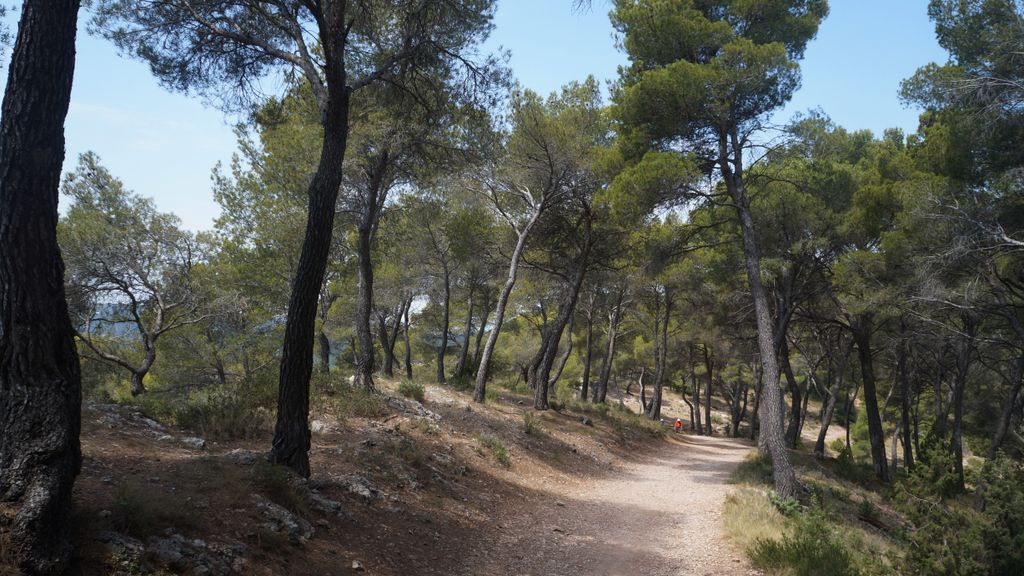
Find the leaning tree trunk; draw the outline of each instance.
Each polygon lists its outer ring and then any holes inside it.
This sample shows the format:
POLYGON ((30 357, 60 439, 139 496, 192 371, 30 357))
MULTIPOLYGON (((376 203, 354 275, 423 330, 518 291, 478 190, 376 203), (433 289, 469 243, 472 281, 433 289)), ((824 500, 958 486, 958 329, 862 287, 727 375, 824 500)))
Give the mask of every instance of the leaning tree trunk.
POLYGON ((620 289, 617 300, 609 315, 609 321, 608 340, 606 354, 603 359, 598 381, 593 392, 593 402, 598 403, 604 403, 606 399, 611 371, 613 366, 617 340, 617 333, 621 317, 622 302, 624 297, 624 291, 620 289))
POLYGON ((467 313, 465 325, 463 341, 460 352, 458 361, 453 375, 457 378, 464 376, 467 368, 468 354, 470 345, 474 307, 473 288, 470 288, 467 304, 467 313))
POLYGON ((548 410, 548 384, 562 334, 574 313, 579 294, 586 274, 590 243, 588 230, 583 252, 579 256, 574 276, 570 285, 565 287, 566 291, 557 316, 553 321, 548 331, 543 355, 535 373, 536 390, 534 409, 539 410, 548 410))
POLYGON ((560 379, 569 358, 572 354, 574 348, 573 333, 574 329, 575 315, 571 315, 566 334, 567 340, 567 345, 561 356, 558 358, 557 367, 554 374, 548 383, 549 389, 554 390, 557 382, 560 379))
POLYGON ((889 479, 889 473, 885 445, 885 437, 879 412, 873 366, 873 357, 871 347, 871 335, 873 327, 873 316, 868 313, 859 316, 853 327, 853 334, 858 350, 861 367, 864 396, 865 411, 867 416, 873 466, 877 478, 886 483, 889 479))
POLYGON ((503 322, 507 303, 516 282, 521 257, 525 247, 529 232, 536 223, 541 214, 541 210, 538 206, 534 210, 530 220, 524 228, 519 231, 516 246, 511 257, 507 279, 500 293, 495 314, 495 324, 490 333, 480 359, 477 371, 474 392, 474 402, 483 403, 486 397, 486 385, 490 363, 503 322))
MULTIPOLYGON (((316 313, 331 245, 338 193, 342 180, 341 167, 344 159, 348 132, 349 96, 344 65, 344 45, 324 49, 327 100, 323 113, 323 139, 319 165, 310 185, 306 230, 289 302, 280 369, 277 419, 270 458, 272 462, 288 466, 305 478, 310 474, 308 455, 310 445, 309 418, 309 386, 312 369, 316 313)), ((326 10, 324 26, 330 29, 329 37, 344 38, 346 26, 342 7, 331 3, 326 10)), ((372 342, 361 343, 361 348, 365 343, 372 351, 372 342)))
POLYGON ((72 486, 80 467, 80 367, 64 293, 64 269, 57 238, 59 180, 64 156, 64 121, 68 110, 74 67, 78 0, 25 0, 0 115, 0 501, 14 503, 18 507, 11 531, 10 551, 26 574, 62 574, 71 556, 72 486))
POLYGON ((782 409, 782 392, 779 386, 779 369, 774 344, 775 335, 766 293, 761 278, 761 267, 754 222, 743 184, 742 165, 742 151, 736 134, 721 134, 719 141, 719 166, 739 217, 745 265, 753 303, 758 335, 758 342, 764 378, 763 393, 764 397, 760 405, 760 432, 763 443, 772 459, 776 492, 783 498, 792 498, 798 495, 798 484, 785 444, 782 409), (729 154, 729 137, 732 141, 732 155, 729 154))
POLYGON ((845 380, 849 353, 848 349, 844 354, 839 363, 835 372, 835 383, 828 390, 829 395, 821 419, 821 424, 814 449, 814 455, 820 458, 825 456, 825 450, 827 434, 834 416, 835 410, 838 400, 839 394, 846 396, 845 387, 845 380))

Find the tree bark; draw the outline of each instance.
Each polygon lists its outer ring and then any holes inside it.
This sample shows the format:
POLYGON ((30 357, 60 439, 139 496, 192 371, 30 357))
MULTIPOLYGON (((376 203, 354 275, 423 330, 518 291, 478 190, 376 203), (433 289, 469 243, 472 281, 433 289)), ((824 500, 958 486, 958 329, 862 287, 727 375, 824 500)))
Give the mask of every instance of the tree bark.
POLYGON ((584 234, 583 249, 579 256, 571 283, 566 287, 559 311, 548 331, 547 340, 541 362, 537 368, 535 376, 536 387, 534 409, 539 410, 548 410, 548 383, 560 340, 567 325, 575 312, 575 307, 587 272, 591 242, 590 235, 590 223, 588 219, 584 234))
POLYGON ((478 365, 480 360, 481 348, 484 333, 485 333, 491 310, 491 288, 484 288, 483 293, 483 299, 484 307, 479 328, 476 335, 475 347, 473 355, 473 364, 478 365))
POLYGON ((574 348, 573 334, 575 319, 575 314, 571 314, 568 326, 566 332, 567 345, 561 356, 558 358, 557 367, 554 374, 548 383, 549 389, 554 390, 557 382, 561 376, 574 348))
POLYGON ((322 331, 320 331, 318 336, 319 342, 320 364, 320 372, 327 375, 330 371, 330 366, 331 346, 330 341, 326 334, 322 331))
POLYGON ((854 340, 857 346, 861 367, 862 383, 864 391, 864 410, 867 416, 873 466, 877 478, 885 483, 890 479, 885 447, 885 437, 879 411, 873 365, 873 355, 871 347, 871 337, 873 330, 873 315, 869 313, 860 314, 852 326, 854 340))
POLYGON ((704 430, 701 399, 701 387, 698 381, 695 373, 696 357, 696 343, 690 343, 690 376, 694 399, 694 406, 696 413, 696 420, 695 424, 697 435, 704 435, 704 430))
POLYGON ((658 340, 656 347, 657 352, 654 390, 647 416, 653 420, 660 420, 663 395, 663 389, 666 376, 667 356, 667 338, 672 302, 671 295, 666 287, 665 292, 664 314, 660 324, 660 334, 657 328, 659 324, 657 322, 655 336, 658 340))
POLYGON ((25 574, 62 574, 72 553, 72 485, 81 465, 80 434, 81 381, 80 366, 64 292, 64 268, 57 240, 59 178, 65 153, 64 124, 69 104, 74 68, 78 0, 26 0, 23 6, 0 115, 0 500, 18 505, 11 531, 10 551, 25 574))
POLYGON ((779 351, 782 368, 791 394, 790 415, 785 434, 785 439, 787 447, 796 448, 797 446, 798 436, 800 424, 802 399, 800 388, 795 379, 790 360, 790 351, 787 339, 782 337, 779 351))
POLYGON ((1024 383, 1024 354, 1020 354, 1011 377, 1011 388, 1003 407, 996 429, 988 455, 989 460, 995 458, 1006 437, 1012 423, 1014 409, 1018 402, 1022 386, 1024 383))
POLYGON ((373 305, 373 273, 371 257, 372 247, 372 228, 365 222, 358 228, 357 249, 358 300, 356 318, 356 333, 359 345, 359 350, 356 359, 355 386, 370 390, 374 390, 373 375, 375 361, 374 356, 374 348, 370 321, 373 305))
POLYGON ((710 353, 708 346, 704 342, 703 349, 703 355, 707 376, 705 384, 704 422, 705 428, 705 434, 709 436, 713 436, 713 429, 711 415, 712 401, 712 387, 714 367, 714 361, 710 353))
POLYGON ((340 39, 324 49, 327 100, 322 117, 323 137, 319 165, 310 185, 306 230, 289 302, 280 369, 277 420, 269 459, 275 463, 286 465, 305 478, 310 474, 308 455, 310 444, 309 417, 309 385, 312 369, 315 322, 319 298, 331 245, 337 199, 342 179, 341 167, 344 159, 348 133, 349 91, 346 82, 343 39, 346 32, 343 3, 329 3, 324 10, 322 37, 340 39))
POLYGON ((814 449, 814 455, 820 458, 825 456, 825 449, 827 434, 833 418, 839 394, 845 394, 845 380, 848 364, 849 348, 843 354, 838 363, 837 369, 834 374, 835 382, 829 389, 829 395, 824 408, 821 420, 821 425, 814 449))
POLYGON ((901 319, 901 339, 898 352, 897 371, 901 384, 901 424, 904 459, 904 465, 908 470, 914 466, 912 432, 911 407, 913 391, 907 365, 909 342, 905 334, 906 330, 906 324, 901 319))
POLYGON ((409 380, 413 379, 413 370, 411 360, 412 360, 410 330, 410 321, 409 317, 412 300, 411 296, 406 302, 403 315, 404 317, 404 324, 403 333, 405 349, 405 365, 406 375, 409 380))
POLYGON ((443 285, 442 320, 440 334, 440 341, 437 353, 436 368, 436 382, 439 384, 446 384, 446 377, 444 361, 448 345, 450 326, 450 302, 451 298, 450 271, 448 265, 444 263, 442 276, 443 285))
POLYGON ((764 382, 763 390, 764 398, 760 406, 760 432, 768 453, 772 459, 776 493, 783 498, 797 497, 799 487, 786 448, 783 428, 782 405, 782 392, 779 386, 779 369, 774 346, 775 336, 766 294, 761 278, 760 259, 754 223, 743 181, 742 147, 734 130, 731 134, 719 134, 719 168, 739 217, 745 266, 754 307, 764 382), (732 150, 729 155, 730 141, 732 150))
POLYGON ((457 364, 454 373, 454 377, 460 378, 465 375, 467 368, 468 355, 473 325, 472 323, 474 308, 474 289, 470 286, 467 304, 467 313, 464 332, 464 337, 457 364))
POLYGON ((617 333, 621 317, 621 310, 624 297, 624 288, 620 288, 616 302, 613 306, 609 314, 609 319, 608 340, 606 354, 602 361, 601 369, 598 382, 593 392, 593 401, 596 403, 604 403, 606 399, 611 371, 613 365, 616 348, 617 333))
POLYGON ((958 487, 963 491, 965 484, 965 480, 963 464, 963 442, 962 437, 964 396, 969 372, 973 355, 975 330, 976 326, 973 318, 965 313, 963 317, 963 329, 957 357, 956 372, 954 383, 952 405, 954 416, 953 430, 951 438, 951 449, 954 460, 954 467, 958 480, 958 487))
POLYGON ((587 314, 587 326, 584 362, 580 398, 584 401, 588 400, 589 396, 589 387, 592 361, 593 351, 593 318, 592 309, 587 314))
POLYGON ((394 363, 394 354, 393 349, 390 345, 391 341, 387 324, 386 312, 377 311, 378 331, 378 339, 382 347, 382 352, 383 356, 381 372, 384 376, 389 378, 393 377, 394 363))
POLYGON ((542 212, 540 205, 534 208, 531 218, 524 228, 518 232, 517 243, 511 258, 507 278, 499 295, 495 317, 495 324, 490 333, 483 351, 477 371, 474 392, 474 402, 483 403, 486 397, 486 385, 490 363, 503 322, 508 300, 516 282, 521 257, 530 231, 536 223, 542 212))

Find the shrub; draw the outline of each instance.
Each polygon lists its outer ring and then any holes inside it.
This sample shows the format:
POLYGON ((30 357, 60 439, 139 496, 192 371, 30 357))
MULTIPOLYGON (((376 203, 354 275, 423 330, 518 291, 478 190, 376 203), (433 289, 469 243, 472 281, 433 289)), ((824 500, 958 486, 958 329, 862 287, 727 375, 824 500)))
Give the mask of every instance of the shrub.
POLYGON ((539 430, 538 420, 531 411, 523 412, 523 430, 524 434, 531 435, 537 433, 539 430))
POLYGON ((425 400, 425 389, 423 385, 412 381, 403 381, 399 386, 399 393, 406 398, 411 398, 423 403, 425 400))
POLYGON ((384 450, 388 453, 400 459, 407 464, 416 468, 422 467, 426 461, 426 457, 423 453, 413 441, 405 436, 401 438, 390 440, 384 445, 384 450))
POLYGON ((754 567, 764 570, 779 570, 795 576, 857 576, 859 572, 854 565, 852 556, 842 542, 836 538, 831 529, 818 513, 809 513, 797 519, 793 534, 784 535, 781 540, 765 539, 757 539, 748 552, 754 567))
POLYGON ((337 416, 343 420, 349 418, 379 418, 389 414, 389 409, 385 400, 379 395, 361 388, 343 387, 339 391, 335 399, 337 416))
POLYGON ((288 468, 259 458, 253 466, 252 471, 252 480, 254 487, 272 501, 298 515, 307 517, 312 513, 305 494, 296 484, 297 476, 288 468))
POLYGON ((483 447, 487 448, 491 452, 495 458, 502 466, 507 467, 511 466, 511 459, 507 449, 501 441, 492 435, 486 434, 476 434, 473 439, 483 447))
MULTIPOLYGON (((183 405, 173 409, 170 419, 179 426, 192 430, 206 438, 218 439, 227 438, 255 438, 267 433, 273 426, 273 413, 264 406, 274 406, 273 401, 265 394, 242 390, 236 387, 225 387, 217 386, 194 392, 183 405)), ((153 408, 148 408, 155 417, 160 418, 159 411, 153 408)))
POLYGON ((793 518, 799 515, 803 509, 800 503, 796 500, 792 498, 782 498, 774 492, 769 492, 768 497, 769 500, 776 509, 783 515, 790 518, 793 518))

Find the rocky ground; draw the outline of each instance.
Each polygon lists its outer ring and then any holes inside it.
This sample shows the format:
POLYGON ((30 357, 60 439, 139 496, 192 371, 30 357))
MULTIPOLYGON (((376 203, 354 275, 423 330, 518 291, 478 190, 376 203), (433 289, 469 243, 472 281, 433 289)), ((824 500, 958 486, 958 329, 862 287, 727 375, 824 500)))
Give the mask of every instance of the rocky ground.
MULTIPOLYGON (((746 561, 722 537, 719 516, 730 472, 751 449, 745 442, 670 434, 666 439, 603 414, 548 411, 535 417, 532 427, 524 424, 525 413, 533 414, 524 398, 507 393, 485 407, 471 404, 466 396, 447 388, 428 387, 426 403, 391 397, 385 414, 377 418, 339 418, 320 410, 313 423, 312 478, 307 482, 264 463, 261 452, 268 440, 216 442, 163 425, 131 407, 88 405, 83 420, 84 469, 76 487, 77 568, 81 574, 314 575, 361 573, 381 575, 529 574, 534 576, 648 574, 746 574, 746 561)), ((677 399, 669 398, 665 416, 674 419, 677 399)))

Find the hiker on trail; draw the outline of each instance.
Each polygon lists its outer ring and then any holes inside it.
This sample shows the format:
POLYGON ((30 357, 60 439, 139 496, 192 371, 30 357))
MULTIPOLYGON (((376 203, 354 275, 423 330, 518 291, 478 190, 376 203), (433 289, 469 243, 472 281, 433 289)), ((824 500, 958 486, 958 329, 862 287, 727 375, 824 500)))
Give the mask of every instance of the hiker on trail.
POLYGON ((677 418, 675 421, 674 426, 674 431, 677 433, 681 432, 682 427, 682 423, 681 419, 677 418))

